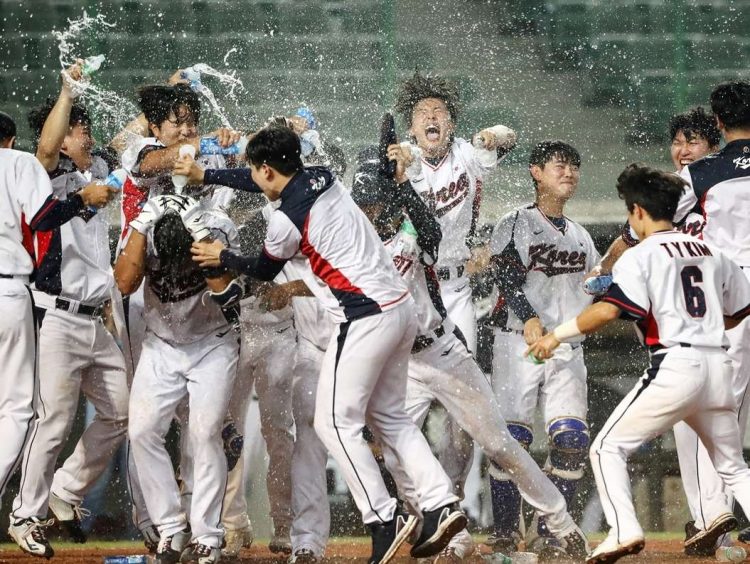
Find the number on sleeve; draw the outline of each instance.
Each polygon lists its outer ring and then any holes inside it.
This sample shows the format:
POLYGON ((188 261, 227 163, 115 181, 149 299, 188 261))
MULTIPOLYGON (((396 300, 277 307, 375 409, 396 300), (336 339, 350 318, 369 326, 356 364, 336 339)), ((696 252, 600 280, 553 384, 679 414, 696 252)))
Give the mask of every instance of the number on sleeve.
POLYGON ((701 288, 697 285, 703 282, 703 274, 699 267, 694 265, 684 267, 681 272, 681 278, 685 300, 687 310, 691 317, 698 318, 704 317, 706 310, 705 294, 701 288))

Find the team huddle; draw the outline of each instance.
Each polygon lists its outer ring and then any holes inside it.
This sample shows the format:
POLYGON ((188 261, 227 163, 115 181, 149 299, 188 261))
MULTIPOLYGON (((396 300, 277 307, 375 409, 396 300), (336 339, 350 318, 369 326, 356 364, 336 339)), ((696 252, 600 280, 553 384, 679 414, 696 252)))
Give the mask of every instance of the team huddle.
POLYGON ((371 563, 388 563, 405 542, 412 557, 447 562, 468 559, 476 550, 461 503, 476 444, 489 459, 494 529, 486 543, 495 553, 536 552, 541 559, 607 563, 643 549, 645 535, 636 517, 627 472, 627 458, 644 443, 674 427, 683 482, 693 520, 686 525, 685 553, 711 556, 737 526, 731 499, 750 512, 750 471, 742 457, 750 354, 750 82, 719 84, 710 96, 711 115, 699 107, 671 119, 673 173, 630 164, 615 181, 629 221, 603 258, 585 228, 565 216, 565 205, 575 194, 583 164, 572 144, 550 139, 534 144, 528 163, 535 200, 503 216, 487 243, 478 235, 483 180, 516 145, 516 133, 504 125, 488 126, 466 141, 455 134, 461 109, 457 88, 448 80, 416 74, 401 84, 394 104, 409 130, 400 143, 390 118, 383 121, 380 143, 359 152, 351 188, 343 184, 346 160, 341 149, 320 136, 314 114, 304 107, 291 117, 272 117, 260 130, 200 132, 201 101, 179 71, 167 83, 138 89, 139 115, 105 147, 95 147, 89 113, 76 99, 83 76, 80 62, 63 71, 60 95, 30 114, 37 154, 14 151, 15 122, 0 112, 0 304, 0 353, 7 367, 0 385, 0 494, 18 467, 21 485, 10 509, 10 536, 26 553, 50 559, 54 553, 44 530, 58 521, 75 542, 85 542, 82 501, 125 443, 133 521, 158 563, 194 561, 207 564, 236 556, 254 541, 245 494, 246 475, 242 435, 253 388, 259 397, 261 430, 270 460, 267 480, 274 532, 268 548, 295 563, 316 563, 324 557, 330 525, 326 478, 327 456, 333 457, 372 538, 371 563), (618 318, 633 321, 650 358, 649 368, 594 438, 589 433, 584 337, 618 318), (568 511, 589 459, 610 532, 593 551, 568 511), (489 378, 476 363, 477 324, 470 276, 479 274, 493 282, 494 304, 489 319, 494 335, 492 373, 489 378), (54 470, 73 423, 81 391, 96 410, 70 457, 54 470), (448 413, 444 437, 431 447, 421 429, 434 402, 448 413), (542 468, 529 455, 537 409, 541 409, 550 452, 542 468), (121 228, 113 257, 105 208, 113 200, 120 202, 121 228), (164 440, 173 424, 179 425, 178 476, 164 440), (534 527, 523 523, 522 499, 534 510, 534 527))

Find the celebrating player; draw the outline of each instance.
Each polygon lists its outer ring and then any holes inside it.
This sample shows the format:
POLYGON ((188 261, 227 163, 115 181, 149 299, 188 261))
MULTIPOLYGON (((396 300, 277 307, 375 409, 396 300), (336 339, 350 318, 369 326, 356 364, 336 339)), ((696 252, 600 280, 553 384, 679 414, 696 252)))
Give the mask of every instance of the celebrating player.
POLYGON ((183 558, 209 564, 219 561, 223 532, 220 526, 220 514, 227 476, 227 469, 221 433, 235 377, 239 348, 237 333, 230 325, 238 325, 238 314, 234 307, 241 297, 240 286, 232 275, 221 269, 198 270, 190 260, 189 248, 192 241, 212 237, 220 238, 231 248, 237 248, 237 234, 233 223, 221 212, 202 210, 195 200, 182 196, 160 196, 148 201, 139 215, 131 224, 133 231, 115 265, 115 277, 121 292, 126 296, 138 289, 145 277, 144 294, 147 331, 131 391, 132 416, 128 430, 132 449, 149 516, 158 529, 161 537, 157 549, 157 563, 172 564, 179 561, 189 541, 194 540, 183 558), (164 444, 164 438, 177 408, 186 398, 188 403, 187 439, 184 443, 191 456, 192 466, 189 470, 193 483, 189 522, 181 506, 180 494, 164 444), (208 288, 212 300, 203 301, 208 288))
POLYGON ((415 557, 436 555, 466 523, 466 516, 453 505, 458 500, 446 475, 432 454, 424 438, 404 410, 405 381, 409 352, 416 330, 413 303, 404 284, 372 227, 340 184, 326 168, 303 168, 299 138, 287 127, 272 126, 257 133, 246 147, 252 178, 271 201, 281 200, 281 205, 271 216, 263 252, 259 257, 241 257, 215 243, 194 245, 194 259, 204 266, 221 266, 269 281, 279 273, 287 261, 300 251, 309 259, 314 276, 307 276, 306 284, 327 306, 338 326, 326 352, 318 388, 314 428, 339 465, 373 539, 372 562, 388 562, 401 544, 411 537, 417 523, 416 517, 401 512, 386 488, 376 462, 361 433, 366 421, 397 453, 417 489, 424 519, 421 536, 411 551, 415 557))
MULTIPOLYGON (((80 506, 84 496, 104 471, 111 458, 125 437, 127 425, 128 392, 123 355, 105 321, 111 321, 111 295, 114 285, 111 269, 107 214, 81 208, 78 216, 57 229, 36 235, 36 271, 34 285, 34 301, 39 321, 39 393, 42 407, 25 451, 20 489, 12 508, 10 534, 23 550, 39 556, 50 556, 52 550, 41 531, 29 536, 29 524, 45 519, 49 509, 68 530, 75 542, 86 542, 80 524, 80 506), (75 417, 81 390, 92 403, 97 414, 81 437, 73 453, 56 473, 55 463, 67 439, 75 417)), ((92 153, 94 146, 89 115, 85 108, 74 101, 74 83, 82 77, 80 65, 76 64, 62 72, 62 87, 58 98, 31 112, 29 120, 37 135, 37 157, 50 176, 54 193, 61 200, 70 199, 87 185, 110 200, 117 191, 102 184, 109 172, 107 164, 92 153)))
MULTIPOLYGON (((571 506, 582 474, 588 444, 586 369, 581 338, 562 347, 552 360, 542 365, 535 365, 524 359, 524 349, 565 318, 582 310, 592 299, 581 289, 585 273, 595 265, 599 257, 589 234, 583 227, 564 216, 564 206, 576 191, 580 176, 580 155, 575 148, 561 141, 543 141, 533 148, 529 162, 529 168, 536 192, 536 202, 507 214, 494 229, 491 244, 491 267, 499 292, 498 302, 491 316, 491 324, 496 327, 493 355, 493 388, 512 435, 528 449, 533 439, 532 426, 537 405, 542 408, 550 448, 545 470, 571 506)), ((520 496, 506 469, 494 464, 490 469, 495 532, 489 543, 502 553, 516 551, 519 535, 520 496)), ((539 544, 532 547, 535 551, 554 554, 557 544, 548 531, 543 519, 539 519, 539 544)))
POLYGON ((617 188, 628 209, 628 221, 642 242, 624 253, 615 266, 613 283, 601 302, 589 307, 579 315, 557 326, 553 331, 530 346, 526 352, 547 360, 561 343, 576 342, 585 334, 592 333, 618 317, 636 321, 651 357, 650 365, 637 385, 617 406, 592 444, 590 457, 599 493, 610 529, 608 536, 588 557, 587 563, 611 563, 626 555, 639 552, 644 546, 644 533, 637 520, 631 497, 627 468, 627 458, 646 441, 666 431, 682 419, 697 433, 718 473, 745 511, 750 510, 750 471, 744 461, 737 419, 731 361, 725 349, 729 342, 724 329, 738 325, 750 312, 750 284, 739 266, 715 247, 673 229, 672 221, 684 188, 684 181, 674 175, 631 164, 618 178, 617 188))

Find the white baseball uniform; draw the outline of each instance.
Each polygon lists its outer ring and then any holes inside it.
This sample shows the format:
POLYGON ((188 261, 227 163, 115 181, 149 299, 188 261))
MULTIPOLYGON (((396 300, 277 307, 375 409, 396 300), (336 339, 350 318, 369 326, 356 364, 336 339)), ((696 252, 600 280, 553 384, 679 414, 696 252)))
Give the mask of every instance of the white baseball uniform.
POLYGON ((477 227, 481 201, 483 176, 497 164, 497 157, 486 159, 490 151, 481 150, 481 157, 472 144, 461 138, 455 138, 444 158, 439 163, 433 163, 423 158, 421 174, 411 180, 414 189, 421 196, 438 220, 443 234, 436 271, 441 283, 441 295, 449 316, 465 336, 469 350, 475 353, 477 334, 475 313, 468 276, 465 272, 465 263, 470 257, 470 246, 477 227))
POLYGON ((725 351, 729 343, 724 328, 724 316, 740 318, 750 312, 750 284, 736 264, 716 248, 686 234, 670 230, 654 233, 637 246, 626 251, 615 265, 612 286, 603 300, 618 306, 624 317, 636 320, 642 337, 651 354, 651 362, 640 381, 615 409, 594 441, 590 453, 592 466, 612 538, 623 544, 644 537, 632 503, 627 468, 627 457, 646 441, 663 433, 683 419, 699 436, 721 478, 746 511, 750 510, 750 471, 744 461, 736 413, 731 360, 725 351))
POLYGON ((389 495, 372 454, 361 433, 366 422, 384 443, 396 449, 418 490, 421 510, 434 510, 457 500, 448 478, 430 451, 426 441, 404 410, 406 375, 409 352, 416 330, 412 299, 373 228, 339 181, 325 168, 311 167, 295 175, 282 191, 280 208, 272 214, 262 255, 248 259, 223 251, 222 264, 228 268, 266 279, 275 277, 287 261, 301 251, 310 261, 312 272, 305 275, 305 282, 326 307, 337 325, 324 357, 316 401, 315 430, 340 467, 365 523, 384 522, 392 520, 397 501, 389 495))
MULTIPOLYGON (((551 532, 561 533, 574 525, 563 496, 542 472, 528 453, 509 432, 499 406, 495 400, 488 380, 475 361, 452 322, 448 319, 440 295, 440 287, 432 266, 423 264, 418 247, 403 230, 385 244, 393 258, 394 264, 406 282, 415 301, 419 328, 409 363, 406 402, 406 409, 418 427, 422 426, 433 401, 438 401, 456 421, 482 448, 493 463, 505 467, 529 503, 547 517, 551 532)), ((416 503, 413 484, 401 470, 391 450, 384 447, 387 465, 404 495, 412 504, 416 503)), ((463 484, 456 484, 458 490, 463 484)))
POLYGON ((34 156, 20 151, 0 148, 0 207, 2 214, 0 225, 0 304, 3 314, 0 318, 0 352, 5 374, 0 381, 0 430, 4 438, 0 443, 0 496, 4 490, 20 459, 24 445, 33 427, 35 397, 37 393, 36 354, 36 336, 33 303, 28 286, 29 278, 34 269, 29 224, 48 202, 53 193, 47 172, 34 156))
MULTIPOLYGON (((50 491, 68 503, 78 505, 103 471, 126 435, 128 406, 128 389, 123 355, 102 319, 102 308, 111 298, 114 282, 111 268, 107 214, 83 210, 79 215, 57 229, 35 235, 35 247, 37 266, 34 285, 34 300, 39 321, 39 352, 40 406, 34 430, 25 450, 21 486, 13 504, 12 516, 16 519, 46 516, 50 491), (82 435, 73 453, 56 473, 55 461, 67 440, 75 415, 81 389, 96 409, 97 415, 82 435)), ((50 174, 54 194, 60 200, 65 200, 93 180, 106 178, 108 171, 106 162, 94 156, 91 171, 79 171, 68 157, 61 155, 57 169, 50 174)))
MULTIPOLYGON (((234 383, 239 351, 239 340, 213 299, 202 300, 207 286, 199 270, 178 287, 165 278, 161 270, 151 234, 149 234, 144 291, 145 313, 147 329, 131 392, 131 418, 129 428, 131 447, 149 514, 163 538, 185 529, 188 519, 181 507, 180 494, 163 440, 178 406, 188 398, 188 438, 194 466, 192 470, 193 493, 189 519, 194 541, 212 547, 220 547, 223 534, 219 521, 227 476, 221 433, 234 383)), ((231 248, 238 248, 237 233, 233 223, 219 211, 205 211, 203 217, 215 238, 231 248)))

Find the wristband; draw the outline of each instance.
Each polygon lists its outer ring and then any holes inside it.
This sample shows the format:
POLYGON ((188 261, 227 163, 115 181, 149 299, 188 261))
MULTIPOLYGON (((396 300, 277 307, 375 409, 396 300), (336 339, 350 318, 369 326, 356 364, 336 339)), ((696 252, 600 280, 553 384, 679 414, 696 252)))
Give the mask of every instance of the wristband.
POLYGON ((556 339, 561 342, 568 342, 583 336, 583 334, 578 327, 577 318, 574 318, 563 323, 554 329, 553 334, 556 339))

